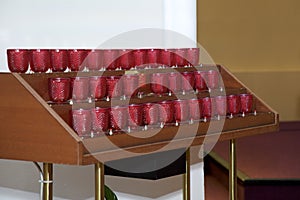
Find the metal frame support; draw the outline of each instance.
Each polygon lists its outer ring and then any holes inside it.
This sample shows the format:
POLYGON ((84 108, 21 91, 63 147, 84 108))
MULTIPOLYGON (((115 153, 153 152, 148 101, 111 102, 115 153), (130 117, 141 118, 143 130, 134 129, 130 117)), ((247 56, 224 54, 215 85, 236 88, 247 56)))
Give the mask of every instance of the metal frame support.
POLYGON ((183 183, 184 181, 183 188, 183 199, 186 200, 190 200, 191 191, 190 190, 190 148, 188 148, 186 152, 186 165, 185 163, 186 168, 186 172, 183 176, 183 183))
POLYGON ((236 141, 235 139, 231 139, 230 142, 230 160, 229 177, 229 199, 232 200, 237 200, 237 170, 236 153, 236 141))
POLYGON ((53 164, 51 163, 43 163, 43 200, 52 200, 53 198, 53 180, 52 182, 53 176, 53 164))
POLYGON ((104 169, 104 164, 99 162, 95 164, 95 200, 104 200, 104 169))

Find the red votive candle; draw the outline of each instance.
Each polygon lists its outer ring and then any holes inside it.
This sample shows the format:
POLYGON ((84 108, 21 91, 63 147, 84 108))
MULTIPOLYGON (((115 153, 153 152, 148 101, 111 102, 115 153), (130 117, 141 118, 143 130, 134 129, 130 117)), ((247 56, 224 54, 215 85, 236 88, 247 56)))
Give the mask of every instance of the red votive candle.
POLYGON ((188 61, 189 65, 194 66, 198 66, 199 64, 199 57, 200 49, 198 48, 189 48, 188 50, 187 48, 186 55, 186 60, 188 61))
POLYGON ((54 102, 61 103, 67 101, 70 97, 70 78, 49 78, 48 81, 48 88, 50 100, 54 102))
POLYGON ((92 128, 93 132, 99 134, 107 131, 109 126, 109 108, 103 108, 97 107, 91 110, 92 124, 92 128))
POLYGON ((182 77, 182 89, 185 91, 189 91, 193 90, 195 82, 194 72, 193 74, 193 72, 183 72, 181 73, 182 77))
POLYGON ((159 112, 160 122, 165 123, 170 123, 174 122, 174 106, 173 101, 162 101, 164 102, 159 102, 159 112))
POLYGON ((227 97, 227 106, 228 114, 233 115, 238 114, 240 111, 240 99, 238 95, 230 95, 228 96, 227 97))
POLYGON ((81 49, 71 49, 73 50, 68 50, 69 60, 70 65, 69 67, 71 71, 80 71, 84 69, 86 63, 84 63, 85 60, 89 52, 87 51, 89 50, 81 49))
POLYGON ((123 89, 121 81, 120 82, 121 76, 110 76, 106 78, 107 90, 107 94, 109 98, 121 97, 123 93, 123 89))
POLYGON ((100 76, 93 76, 89 78, 90 94, 91 97, 96 100, 104 98, 106 95, 106 77, 100 76))
POLYGON ((159 65, 159 54, 160 50, 158 49, 147 49, 146 52, 146 63, 152 67, 150 68, 157 68, 159 65))
POLYGON ((144 123, 146 125, 154 125, 158 123, 159 119, 159 115, 158 104, 152 103, 147 103, 143 105, 143 109, 144 123))
POLYGON ((30 55, 28 51, 29 50, 21 49, 7 49, 7 53, 8 65, 10 71, 12 72, 25 73, 28 69, 29 67, 30 55))
POLYGON ((169 67, 171 66, 171 62, 173 55, 172 57, 171 51, 170 51, 167 49, 162 49, 160 50, 160 54, 159 58, 160 62, 159 63, 165 66, 169 67))
POLYGON ((172 103, 174 103, 174 115, 176 122, 180 122, 187 121, 189 118, 189 108, 188 104, 189 105, 187 100, 176 100, 172 103))
POLYGON ((202 91, 207 89, 207 87, 205 81, 205 72, 203 71, 194 71, 195 83, 195 89, 199 91, 202 91))
POLYGON ((201 117, 200 109, 201 107, 201 99, 191 99, 189 100, 188 101, 189 111, 190 115, 190 119, 193 120, 199 120, 201 117))
POLYGON ((207 78, 206 76, 207 80, 207 87, 211 89, 215 89, 219 87, 219 72, 216 70, 210 70, 206 72, 207 78))
POLYGON ((50 51, 47 49, 33 49, 35 50, 30 50, 31 54, 30 65, 30 67, 33 72, 46 72, 51 66, 50 55, 50 51))
POLYGON ((77 133, 80 136, 85 136, 90 134, 91 133, 92 125, 92 121, 91 114, 90 110, 86 110, 81 109, 77 110, 73 110, 71 111, 72 119, 72 124, 73 128, 77 133))
POLYGON ((129 121, 128 119, 129 125, 132 128, 137 128, 135 127, 142 126, 143 124, 143 106, 140 104, 132 104, 128 106, 129 116, 129 121))
POLYGON ((84 101, 88 99, 89 93, 89 77, 73 77, 75 78, 71 78, 71 85, 72 99, 76 101, 84 101))
POLYGON ((216 96, 218 97, 214 97, 215 109, 217 115, 222 116, 226 116, 227 110, 227 97, 225 96, 216 96))
POLYGON ((137 88, 138 90, 139 81, 139 77, 138 75, 128 74, 129 75, 124 75, 122 76, 123 82, 124 92, 125 96, 130 97, 130 96, 134 96, 136 95, 138 91, 137 88))
POLYGON ((138 50, 134 50, 133 53, 134 66, 138 68, 144 68, 144 66, 146 63, 146 50, 144 49, 136 49, 138 50))
POLYGON ((180 91, 181 89, 182 91, 182 85, 181 85, 182 83, 181 78, 182 78, 180 73, 176 72, 172 72, 167 74, 168 79, 168 83, 169 89, 172 93, 176 93, 180 91))
POLYGON ((212 114, 212 102, 210 97, 204 97, 206 98, 202 98, 201 103, 201 114, 202 116, 200 117, 205 118, 211 118, 212 114))
POLYGON ((103 68, 107 69, 108 70, 115 70, 118 66, 117 57, 118 59, 118 50, 116 49, 106 49, 104 50, 103 51, 103 68))
POLYGON ((240 94, 239 97, 240 97, 241 111, 243 113, 248 113, 252 112, 253 102, 253 95, 251 94, 240 94))
POLYGON ((187 63, 185 57, 186 57, 186 53, 184 49, 182 49, 178 48, 180 49, 175 49, 171 50, 173 51, 173 58, 171 62, 172 67, 173 66, 184 67, 187 63))
POLYGON ((69 65, 68 51, 67 50, 59 49, 51 50, 50 49, 51 61, 51 68, 53 72, 64 72, 67 68, 69 65))
POLYGON ((168 92, 168 80, 167 73, 153 73, 151 77, 151 88, 153 92, 160 95, 168 92))
POLYGON ((121 49, 123 50, 119 50, 119 67, 124 70, 130 70, 128 69, 132 68, 132 62, 131 64, 132 58, 132 50, 126 49, 121 49))
POLYGON ((87 65, 88 69, 92 71, 96 71, 101 69, 103 64, 102 63, 103 58, 102 57, 102 50, 96 49, 92 49, 88 54, 86 60, 87 58, 87 65))
POLYGON ((124 106, 114 106, 116 107, 111 107, 110 112, 110 128, 113 130, 123 130, 127 128, 128 116, 127 110, 128 108, 124 106))

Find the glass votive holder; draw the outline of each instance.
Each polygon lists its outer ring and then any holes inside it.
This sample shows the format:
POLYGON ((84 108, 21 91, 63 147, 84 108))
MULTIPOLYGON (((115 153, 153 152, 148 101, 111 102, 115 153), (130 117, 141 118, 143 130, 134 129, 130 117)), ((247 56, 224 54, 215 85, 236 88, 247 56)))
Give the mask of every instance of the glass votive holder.
POLYGON ((102 54, 102 50, 98 49, 92 49, 88 54, 86 58, 87 62, 86 61, 87 65, 87 68, 91 71, 97 71, 101 69, 102 67, 102 59, 103 61, 102 54))
POLYGON ((133 54, 134 66, 137 68, 141 69, 145 68, 145 64, 147 64, 146 59, 146 50, 144 49, 135 49, 137 50, 133 50, 133 54))
POLYGON ((174 107, 174 114, 176 125, 178 125, 178 123, 188 121, 189 119, 189 107, 188 100, 175 100, 173 101, 174 107))
POLYGON ((173 57, 171 63, 172 66, 183 67, 188 64, 187 63, 185 57, 186 57, 186 53, 184 49, 180 48, 176 49, 174 49, 172 50, 173 54, 173 57))
POLYGON ((251 113, 253 110, 253 95, 251 94, 240 94, 239 97, 240 97, 241 111, 244 116, 247 113, 251 113))
POLYGON ((30 55, 28 50, 24 49, 7 49, 7 57, 9 70, 12 72, 23 73, 27 72, 27 71, 29 67, 30 55))
POLYGON ((68 68, 69 64, 68 51, 63 49, 52 49, 51 51, 50 49, 51 63, 51 70, 54 72, 63 72, 68 68))
POLYGON ((122 76, 108 76, 107 78, 106 76, 107 93, 107 97, 110 98, 114 98, 121 97, 123 95, 123 91, 122 82, 120 81, 121 77, 122 76))
POLYGON ((142 104, 132 104, 128 106, 128 114, 129 112, 128 120, 128 124, 130 128, 131 129, 135 129, 139 127, 143 126, 143 108, 142 104))
POLYGON ((160 50, 158 49, 147 49, 146 52, 146 65, 147 63, 149 67, 152 68, 158 68, 159 66, 159 54, 160 50))
POLYGON ((89 96, 89 77, 74 77, 72 78, 71 79, 71 84, 72 100, 76 102, 81 101, 87 101, 89 96))
POLYGON ((171 60, 174 58, 172 58, 173 56, 172 52, 167 49, 162 49, 160 50, 159 63, 162 65, 167 67, 171 67, 171 60))
POLYGON ((206 83, 208 88, 211 89, 215 89, 219 88, 219 79, 220 81, 219 72, 216 70, 210 70, 206 72, 206 83))
POLYGON ((117 62, 118 58, 117 60, 119 52, 119 50, 118 49, 104 49, 103 52, 103 68, 107 70, 116 70, 118 66, 118 60, 117 62))
POLYGON ((91 110, 92 126, 92 130, 94 135, 99 135, 97 134, 105 133, 108 131, 109 125, 110 116, 109 115, 109 108, 105 108, 97 107, 91 110))
POLYGON ((215 111, 216 115, 221 116, 226 116, 227 112, 227 97, 225 96, 217 96, 213 98, 213 101, 215 105, 215 111))
POLYGON ((51 101, 57 103, 62 103, 68 101, 70 98, 70 78, 49 78, 48 81, 48 86, 49 96, 51 101))
POLYGON ((194 73, 192 72, 183 72, 181 73, 182 79, 182 88, 183 92, 188 92, 193 90, 194 89, 195 81, 194 73))
POLYGON ((212 102, 210 97, 204 97, 206 98, 202 98, 201 101, 201 118, 205 119, 203 120, 206 121, 208 119, 210 119, 212 115, 212 102))
POLYGON ((118 63, 120 68, 124 70, 128 70, 131 69, 133 64, 132 63, 133 56, 132 55, 132 50, 128 49, 123 49, 119 50, 119 56, 118 61, 119 61, 118 63))
POLYGON ((168 80, 167 73, 155 73, 151 75, 151 88, 152 92, 156 94, 161 95, 168 92, 168 80))
POLYGON ((136 96, 138 92, 139 84, 139 76, 134 74, 127 74, 122 76, 123 83, 124 95, 127 97, 136 96))
POLYGON ((72 71, 80 71, 84 70, 86 64, 85 60, 89 52, 88 50, 82 49, 70 49, 69 51, 68 49, 69 61, 69 69, 72 71))
POLYGON ((128 119, 128 107, 124 106, 115 106, 110 108, 110 129, 113 131, 118 131, 123 130, 124 132, 126 128, 127 131, 128 119))
POLYGON ((171 72, 167 74, 168 82, 168 88, 170 93, 177 93, 181 91, 182 89, 182 77, 180 73, 176 72, 171 72))
POLYGON ((191 122, 200 120, 201 116, 201 99, 196 99, 196 98, 194 99, 189 99, 188 101, 189 113, 191 122))
POLYGON ((159 120, 159 111, 158 104, 154 103, 146 103, 144 104, 143 105, 143 112, 144 124, 147 125, 154 125, 158 124, 159 120))
POLYGON ((188 61, 188 65, 193 66, 198 66, 199 64, 200 49, 198 48, 188 48, 186 51, 186 60, 188 61))
POLYGON ((227 98, 227 113, 231 116, 229 117, 233 117, 233 115, 239 114, 240 110, 240 99, 238 95, 228 95, 227 98))
POLYGON ((34 49, 30 50, 31 59, 30 60, 30 69, 34 72, 45 72, 49 70, 51 66, 50 55, 50 51, 47 49, 34 49))
POLYGON ((158 103, 159 105, 159 120, 161 124, 161 126, 164 126, 166 124, 175 122, 174 121, 174 106, 173 101, 163 101, 158 103))
POLYGON ((72 122, 73 129, 75 130, 80 137, 86 136, 90 136, 91 134, 92 126, 92 122, 91 111, 89 110, 79 109, 77 110, 71 110, 72 122))
POLYGON ((107 88, 106 83, 106 77, 102 76, 93 76, 89 78, 89 83, 90 95, 92 99, 99 100, 104 98, 105 96, 106 98, 106 92, 107 88))
POLYGON ((205 80, 205 72, 203 71, 194 71, 195 83, 194 88, 195 86, 196 91, 198 91, 198 92, 206 90, 207 88, 205 80))

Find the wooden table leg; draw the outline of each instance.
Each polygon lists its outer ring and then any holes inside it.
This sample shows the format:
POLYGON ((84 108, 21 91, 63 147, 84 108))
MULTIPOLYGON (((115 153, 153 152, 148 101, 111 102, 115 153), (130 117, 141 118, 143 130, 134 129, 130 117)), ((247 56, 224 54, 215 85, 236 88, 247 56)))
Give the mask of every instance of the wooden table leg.
POLYGON ((236 141, 235 139, 231 139, 230 142, 230 160, 229 177, 229 199, 232 200, 237 200, 237 171, 236 154, 236 141))
POLYGON ((95 164, 95 200, 104 200, 104 169, 104 164, 100 163, 95 164))
POLYGON ((188 148, 186 152, 186 165, 185 163, 186 168, 186 172, 183 176, 183 183, 184 181, 183 190, 183 199, 186 200, 190 200, 190 148, 188 148))
POLYGON ((49 163, 43 163, 43 196, 43 200, 52 200, 53 198, 53 168, 53 164, 49 163))

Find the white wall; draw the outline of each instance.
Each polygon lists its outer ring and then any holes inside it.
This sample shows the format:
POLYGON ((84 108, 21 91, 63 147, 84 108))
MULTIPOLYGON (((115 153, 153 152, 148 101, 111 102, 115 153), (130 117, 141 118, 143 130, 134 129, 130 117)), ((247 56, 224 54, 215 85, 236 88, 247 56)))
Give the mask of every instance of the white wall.
MULTIPOLYGON (((86 0, 53 0, 49 1, 35 0, 2 0, 0 4, 0 71, 8 71, 6 57, 6 48, 85 48, 108 47, 125 47, 132 46, 136 47, 155 46, 165 46, 169 47, 180 46, 194 46, 196 39, 196 0, 86 0), (175 31, 186 36, 187 38, 169 32, 161 36, 154 37, 150 29, 129 33, 127 32, 144 28, 168 29, 175 31), (140 38, 135 37, 137 33, 140 38)), ((37 171, 30 162, 0 160, 0 199, 37 199, 39 187, 37 171), (29 193, 19 193, 21 190, 33 192, 33 196, 29 193), (18 189, 18 193, 6 188, 18 189)), ((154 182, 130 179, 106 177, 106 181, 118 194, 120 200, 133 199, 147 199, 155 196, 159 199, 182 199, 181 189, 182 183, 182 177, 175 177, 168 179, 154 182)), ((54 192, 57 197, 68 199, 88 199, 93 197, 93 166, 81 167, 58 165, 54 167, 54 175, 55 181, 54 192)), ((192 173, 193 177, 192 192, 195 200, 203 199, 204 188, 203 183, 203 166, 201 162, 193 166, 192 173)))

